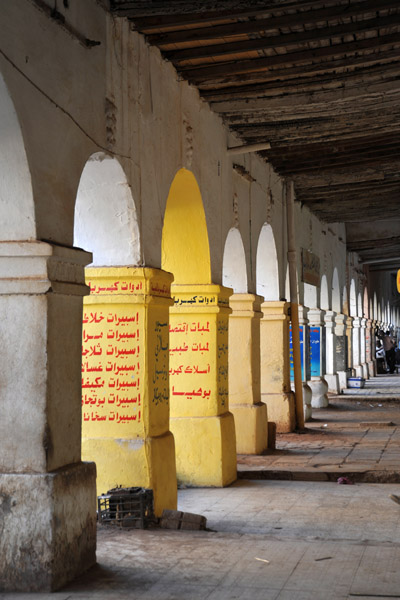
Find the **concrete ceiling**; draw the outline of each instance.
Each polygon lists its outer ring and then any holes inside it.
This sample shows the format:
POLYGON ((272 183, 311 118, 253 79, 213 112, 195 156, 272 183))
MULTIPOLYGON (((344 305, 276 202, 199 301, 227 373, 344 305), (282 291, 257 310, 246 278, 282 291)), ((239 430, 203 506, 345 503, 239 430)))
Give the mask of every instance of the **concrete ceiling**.
POLYGON ((169 0, 111 0, 111 8, 118 15, 129 18, 134 29, 145 35, 149 43, 158 47, 166 59, 171 61, 180 75, 198 88, 201 95, 246 144, 270 142, 271 148, 260 153, 282 176, 294 179, 297 201, 306 205, 325 222, 346 222, 348 250, 357 251, 365 262, 387 268, 387 259, 400 263, 400 0, 218 0, 211 1, 169 0))

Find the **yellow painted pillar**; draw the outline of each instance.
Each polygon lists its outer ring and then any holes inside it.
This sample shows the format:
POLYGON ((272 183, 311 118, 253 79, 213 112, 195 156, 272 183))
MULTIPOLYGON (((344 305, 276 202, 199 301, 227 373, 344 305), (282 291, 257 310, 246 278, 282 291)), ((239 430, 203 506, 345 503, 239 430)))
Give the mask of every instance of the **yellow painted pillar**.
POLYGON ((261 307, 262 297, 251 294, 235 294, 230 297, 229 303, 232 312, 229 318, 229 407, 235 419, 236 441, 237 452, 243 454, 261 454, 268 446, 268 424, 267 407, 261 400, 260 373, 260 321, 262 317, 261 307))
POLYGON ((268 419, 276 424, 278 432, 290 432, 295 430, 295 415, 294 396, 291 391, 290 382, 289 337, 289 320, 288 311, 290 303, 278 301, 274 302, 264 302, 261 306, 263 317, 261 321, 261 400, 266 403, 268 411, 268 419))
POLYGON ((174 298, 174 305, 170 310, 170 382, 171 416, 170 426, 175 438, 177 473, 178 480, 192 485, 219 486, 227 485, 236 479, 236 450, 234 420, 228 406, 228 320, 230 311, 229 304, 230 289, 217 285, 206 284, 202 285, 171 285, 171 292, 174 298))
POLYGON ((156 516, 165 508, 176 508, 177 497, 174 440, 169 428, 168 324, 169 320, 169 307, 173 304, 170 295, 171 274, 156 269, 119 267, 115 268, 86 268, 86 281, 92 292, 84 300, 82 364, 82 412, 83 456, 85 460, 94 460, 97 465, 97 490, 99 495, 116 486, 130 487, 137 486, 153 489, 156 516))

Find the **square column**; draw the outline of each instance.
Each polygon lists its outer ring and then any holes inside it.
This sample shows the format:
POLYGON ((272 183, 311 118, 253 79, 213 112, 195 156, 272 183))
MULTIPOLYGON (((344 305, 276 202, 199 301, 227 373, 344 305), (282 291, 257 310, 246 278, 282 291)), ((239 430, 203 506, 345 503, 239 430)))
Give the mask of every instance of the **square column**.
MULTIPOLYGON (((369 372, 371 377, 375 377, 377 373, 376 352, 376 339, 378 326, 376 320, 371 320, 370 329, 370 336, 371 334, 370 343, 370 359, 368 363, 369 372)), ((368 330, 368 323, 367 328, 368 330)))
POLYGON ((260 340, 261 350, 261 398, 267 405, 269 420, 276 423, 278 432, 292 432, 295 428, 295 415, 294 396, 291 391, 290 380, 289 335, 289 319, 288 312, 290 304, 286 302, 271 302, 263 302, 261 306, 263 314, 261 322, 261 336, 260 340))
POLYGON ((336 369, 338 377, 339 389, 340 392, 347 387, 348 350, 348 348, 346 332, 348 317, 341 313, 337 313, 335 319, 335 353, 336 369))
POLYGON ((260 321, 262 317, 261 307, 262 297, 251 294, 235 294, 230 297, 229 302, 232 312, 229 318, 229 407, 235 419, 236 441, 237 452, 243 454, 261 454, 268 446, 268 425, 267 406, 261 400, 260 375, 260 321))
POLYGON ((353 368, 355 369, 355 373, 357 377, 363 377, 364 373, 361 364, 361 350, 360 337, 361 319, 358 317, 353 317, 352 328, 352 358, 353 368))
POLYGON ((335 321, 336 313, 330 310, 325 312, 324 318, 325 328, 325 341, 326 363, 326 368, 325 379, 328 385, 328 391, 338 394, 340 390, 339 379, 336 369, 337 341, 335 331, 335 321))
MULTIPOLYGON (((359 320, 361 324, 360 331, 360 363, 362 367, 363 372, 363 376, 365 379, 369 379, 367 360, 367 334, 366 327, 367 321, 366 317, 359 320)), ((368 342, 369 344, 369 339, 368 342)))
POLYGON ((84 301, 82 343, 82 410, 83 456, 96 462, 98 473, 97 490, 99 495, 116 486, 149 488, 153 490, 155 515, 160 516, 164 508, 176 509, 177 493, 174 440, 169 428, 169 386, 168 341, 169 309, 173 302, 170 296, 172 275, 161 270, 149 268, 118 267, 114 268, 87 268, 86 277, 91 293, 84 301))
POLYGON ((218 285, 173 285, 171 289, 175 304, 170 310, 170 380, 171 414, 170 426, 175 438, 177 475, 179 481, 193 485, 204 486, 225 486, 236 480, 236 444, 234 419, 229 410, 228 365, 228 321, 230 313, 229 300, 232 290, 218 285))
POLYGON ((0 242, 0 359, 2 366, 0 393, 2 412, 0 423, 0 496, 1 500, 0 573, 0 591, 49 592, 61 587, 95 563, 96 531, 96 513, 95 464, 81 462, 81 404, 80 373, 81 351, 82 296, 89 291, 84 282, 84 266, 91 261, 91 255, 82 251, 41 242, 0 242))
MULTIPOLYGON (((309 335, 307 313, 308 315, 308 309, 304 306, 300 305, 298 306, 299 324, 301 365, 303 394, 304 416, 304 420, 307 421, 311 420, 312 416, 312 408, 311 403, 312 395, 311 388, 308 386, 307 381, 310 377, 309 372, 310 368, 309 353, 309 335)), ((293 351, 292 344, 292 330, 290 325, 290 375, 292 391, 294 391, 293 351)))
POLYGON ((324 311, 317 308, 309 309, 308 313, 310 332, 310 375, 311 377, 308 383, 312 391, 312 406, 315 408, 322 408, 327 407, 329 403, 327 394, 328 390, 328 385, 324 377, 325 371, 325 342, 324 311))

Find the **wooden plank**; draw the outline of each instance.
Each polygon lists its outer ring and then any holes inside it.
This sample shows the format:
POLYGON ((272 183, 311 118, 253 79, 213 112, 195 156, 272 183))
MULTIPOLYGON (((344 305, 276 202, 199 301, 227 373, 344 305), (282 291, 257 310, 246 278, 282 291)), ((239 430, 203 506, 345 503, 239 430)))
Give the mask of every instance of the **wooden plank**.
POLYGON ((239 88, 231 88, 230 92, 223 91, 223 93, 219 90, 215 93, 201 94, 203 98, 210 102, 216 102, 236 100, 246 100, 259 97, 260 95, 272 90, 284 94, 317 91, 323 89, 343 87, 344 84, 349 85, 353 85, 357 83, 370 83, 392 77, 399 78, 400 74, 400 62, 387 65, 375 65, 373 68, 359 69, 355 72, 351 71, 346 73, 332 74, 325 74, 311 79, 310 77, 299 77, 295 79, 265 83, 261 85, 249 86, 242 86, 239 88))
POLYGON ((177 44, 189 41, 204 41, 237 35, 250 34, 269 29, 298 26, 299 22, 307 25, 335 18, 350 18, 369 13, 398 8, 398 0, 367 0, 351 4, 347 3, 327 7, 325 2, 307 2, 303 3, 295 2, 290 6, 265 4, 265 9, 239 12, 232 11, 226 11, 218 16, 216 12, 205 15, 198 13, 194 16, 182 15, 180 20, 176 17, 169 20, 166 16, 155 17, 153 22, 149 19, 140 21, 137 16, 131 16, 135 23, 136 28, 145 33, 149 33, 151 29, 165 27, 177 27, 187 25, 194 25, 209 20, 215 22, 219 19, 234 18, 244 18, 267 13, 281 12, 285 9, 294 7, 300 10, 296 13, 288 14, 261 19, 236 22, 232 28, 232 24, 208 27, 204 26, 197 29, 184 29, 162 33, 156 33, 147 36, 149 43, 157 45, 177 44))
POLYGON ((260 51, 279 48, 286 48, 310 42, 321 42, 325 40, 350 34, 364 33, 378 30, 387 27, 393 27, 400 24, 400 12, 387 17, 377 18, 343 24, 339 23, 334 26, 287 34, 260 37, 253 39, 202 46, 197 46, 177 50, 163 51, 163 55, 178 68, 188 60, 204 58, 208 60, 230 54, 239 54, 251 51, 260 51))
MULTIPOLYGON (((182 68, 179 70, 183 77, 194 83, 217 76, 228 76, 232 74, 236 74, 266 70, 272 66, 281 65, 292 65, 312 60, 317 60, 334 56, 378 48, 386 48, 400 43, 400 32, 393 34, 385 35, 378 37, 327 46, 316 49, 311 49, 256 59, 243 60, 232 62, 221 63, 197 68, 182 68)), ((349 66, 352 60, 348 56, 349 66)))
POLYGON ((326 110, 328 106, 333 113, 338 110, 341 110, 342 106, 347 103, 361 102, 364 106, 376 103, 378 96, 386 94, 394 100, 398 102, 399 100, 398 96, 400 92, 400 79, 395 77, 390 80, 386 80, 379 82, 345 86, 336 90, 323 90, 312 92, 302 92, 290 94, 285 94, 246 100, 236 100, 210 103, 212 110, 217 113, 223 113, 228 116, 237 113, 243 114, 247 112, 254 113, 271 110, 277 108, 296 106, 300 104, 308 106, 323 104, 326 110))

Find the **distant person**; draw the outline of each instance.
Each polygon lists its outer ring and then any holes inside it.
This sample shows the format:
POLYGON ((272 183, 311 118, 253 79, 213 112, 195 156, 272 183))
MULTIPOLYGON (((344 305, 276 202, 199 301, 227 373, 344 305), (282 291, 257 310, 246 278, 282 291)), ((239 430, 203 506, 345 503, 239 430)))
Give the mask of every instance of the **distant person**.
POLYGON ((383 336, 382 343, 383 341, 383 347, 385 351, 386 360, 390 373, 393 374, 395 370, 396 357, 395 350, 395 345, 394 341, 390 335, 390 331, 386 331, 386 332, 383 336))

